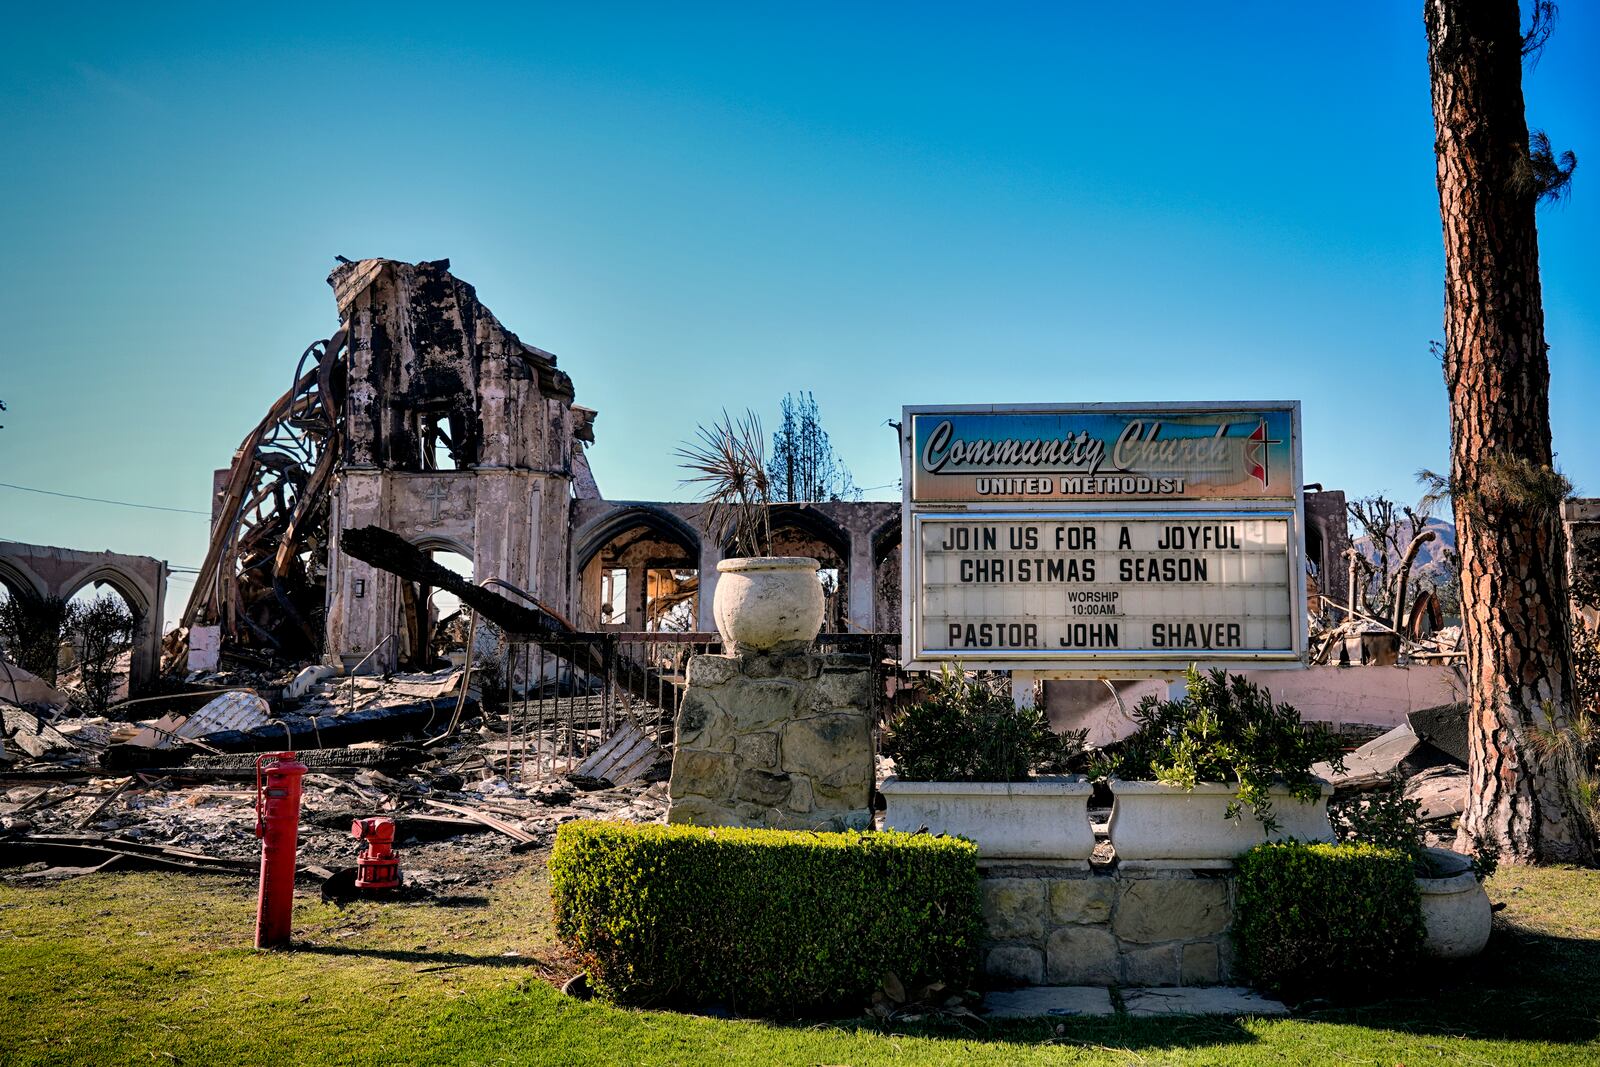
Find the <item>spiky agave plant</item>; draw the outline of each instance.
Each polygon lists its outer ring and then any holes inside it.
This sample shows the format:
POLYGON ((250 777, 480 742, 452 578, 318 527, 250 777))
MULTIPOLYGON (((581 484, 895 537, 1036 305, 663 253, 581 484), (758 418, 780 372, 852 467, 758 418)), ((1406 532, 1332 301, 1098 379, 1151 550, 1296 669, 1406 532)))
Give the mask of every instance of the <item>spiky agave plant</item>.
POLYGON ((695 440, 683 444, 675 453, 691 476, 683 479, 684 485, 699 485, 702 497, 709 507, 709 527, 718 540, 731 541, 735 555, 772 556, 772 535, 769 515, 770 485, 766 471, 763 432, 757 415, 747 409, 742 418, 735 419, 724 409, 720 420, 708 427, 698 426, 695 440))

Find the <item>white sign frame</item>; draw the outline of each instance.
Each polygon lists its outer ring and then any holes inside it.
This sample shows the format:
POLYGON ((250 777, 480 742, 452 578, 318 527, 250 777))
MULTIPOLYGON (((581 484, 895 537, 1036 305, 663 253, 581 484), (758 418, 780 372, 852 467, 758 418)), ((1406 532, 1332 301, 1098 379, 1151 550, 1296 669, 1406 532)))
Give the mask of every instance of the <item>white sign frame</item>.
POLYGON ((1304 562, 1305 528, 1300 401, 1202 402, 904 406, 901 425, 902 492, 901 511, 901 629, 906 669, 931 670, 956 661, 969 670, 1008 670, 1038 678, 1179 678, 1191 662, 1203 669, 1304 669, 1309 642, 1304 562), (928 647, 922 627, 923 577, 921 569, 922 519, 932 517, 1007 520, 1069 516, 1082 519, 1122 517, 1179 521, 1207 517, 1287 519, 1292 648, 1258 650, 1180 650, 1153 652, 1030 649, 957 651, 928 647), (931 415, 1080 414, 1217 414, 1286 411, 1291 420, 1292 498, 1129 499, 936 502, 913 503, 914 417, 931 415))

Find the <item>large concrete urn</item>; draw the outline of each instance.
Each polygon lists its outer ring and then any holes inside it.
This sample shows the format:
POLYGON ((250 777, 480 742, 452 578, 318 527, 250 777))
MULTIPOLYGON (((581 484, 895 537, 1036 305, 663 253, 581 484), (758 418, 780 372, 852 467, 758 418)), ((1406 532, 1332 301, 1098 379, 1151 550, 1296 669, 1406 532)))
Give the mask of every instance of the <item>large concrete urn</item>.
POLYGON ((804 557, 742 557, 726 559, 718 563, 719 576, 713 599, 714 617, 727 652, 798 651, 808 647, 820 630, 826 605, 818 575, 819 561, 804 557))
POLYGON ((1430 847, 1424 849, 1434 876, 1417 878, 1422 913, 1426 931, 1426 952, 1435 958, 1454 959, 1471 957, 1482 951, 1488 941, 1492 926, 1492 907, 1486 892, 1472 868, 1469 858, 1450 850, 1430 847))

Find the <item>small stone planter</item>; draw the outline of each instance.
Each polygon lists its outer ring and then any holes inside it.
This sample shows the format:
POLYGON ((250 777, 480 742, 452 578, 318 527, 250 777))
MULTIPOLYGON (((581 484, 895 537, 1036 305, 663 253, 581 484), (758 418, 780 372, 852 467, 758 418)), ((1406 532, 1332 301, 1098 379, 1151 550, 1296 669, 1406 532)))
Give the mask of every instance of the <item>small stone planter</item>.
POLYGON ((1012 783, 966 782, 914 782, 891 777, 879 787, 886 800, 885 828, 913 832, 925 827, 930 833, 965 837, 977 843, 980 860, 1060 861, 1086 869, 1095 844, 1087 809, 1093 787, 1083 776, 1039 777, 1012 783))
POLYGON ((1492 908, 1485 889, 1472 870, 1470 859, 1460 854, 1443 848, 1426 848, 1424 852, 1437 876, 1417 878, 1426 933, 1425 950, 1432 957, 1447 959, 1459 959, 1477 955, 1486 946, 1492 927, 1492 908))
POLYGON ((825 610, 825 599, 818 577, 819 561, 804 557, 735 557, 718 562, 719 575, 713 596, 713 614, 727 652, 803 651, 819 633, 825 610))
POLYGON ((1269 836, 1247 805, 1237 819, 1226 818, 1226 809, 1236 796, 1238 784, 1198 782, 1193 790, 1158 782, 1113 780, 1110 784, 1114 799, 1108 832, 1120 866, 1132 868, 1141 867, 1229 868, 1239 854, 1260 843, 1290 839, 1331 842, 1336 840, 1326 810, 1331 790, 1324 782, 1318 801, 1303 804, 1286 787, 1274 786, 1270 792, 1279 829, 1269 836))

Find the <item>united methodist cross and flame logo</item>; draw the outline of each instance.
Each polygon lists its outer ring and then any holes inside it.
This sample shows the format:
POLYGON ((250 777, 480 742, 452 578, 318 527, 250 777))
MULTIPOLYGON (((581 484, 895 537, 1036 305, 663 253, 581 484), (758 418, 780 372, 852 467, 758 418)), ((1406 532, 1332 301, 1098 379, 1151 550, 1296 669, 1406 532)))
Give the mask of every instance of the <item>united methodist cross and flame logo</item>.
POLYGON ((1266 420, 1261 418, 1256 429, 1249 434, 1246 439, 1245 457, 1248 473, 1265 488, 1270 482, 1269 455, 1272 446, 1283 442, 1268 438, 1268 429, 1266 420))

